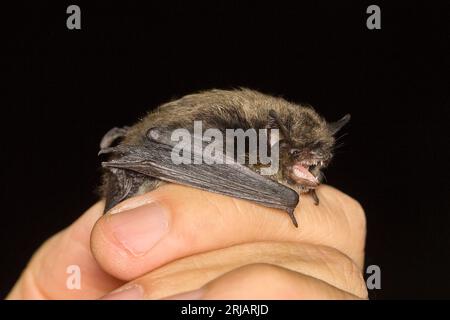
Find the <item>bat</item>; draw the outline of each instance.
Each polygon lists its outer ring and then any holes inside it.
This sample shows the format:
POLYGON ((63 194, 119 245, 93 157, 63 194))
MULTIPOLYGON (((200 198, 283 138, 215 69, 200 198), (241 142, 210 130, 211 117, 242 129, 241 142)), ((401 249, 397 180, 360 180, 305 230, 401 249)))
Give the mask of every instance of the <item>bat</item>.
MULTIPOLYGON (((102 163, 104 170, 101 192, 106 199, 105 212, 127 198, 148 192, 165 183, 176 183, 251 201, 269 207, 280 209, 287 212, 295 226, 299 227, 293 212, 299 201, 299 194, 310 193, 317 205, 319 200, 314 190, 321 182, 323 178, 322 170, 328 165, 332 158, 336 140, 334 136, 350 119, 349 114, 336 122, 328 123, 310 106, 299 105, 249 89, 237 90, 211 90, 185 96, 180 99, 162 105, 131 127, 113 128, 102 138, 99 154, 105 154, 110 157, 102 163), (267 142, 269 147, 277 146, 279 169, 270 175, 261 175, 265 165, 259 162, 253 163, 243 163, 236 160, 238 154, 219 153, 212 156, 202 152, 210 141, 204 137, 195 133, 195 121, 201 121, 204 130, 213 129, 225 134, 227 129, 258 130, 267 130, 267 142), (184 129, 192 135, 192 143, 185 144, 183 151, 192 155, 193 163, 174 163, 172 155, 178 143, 171 138, 176 129, 184 129), (219 158, 225 159, 226 164, 212 163, 219 158)), ((243 152, 244 158, 248 158, 250 150, 248 145, 243 152)), ((231 141, 226 141, 225 147, 220 150, 228 150, 231 141)), ((257 148, 263 147, 260 141, 257 148)))

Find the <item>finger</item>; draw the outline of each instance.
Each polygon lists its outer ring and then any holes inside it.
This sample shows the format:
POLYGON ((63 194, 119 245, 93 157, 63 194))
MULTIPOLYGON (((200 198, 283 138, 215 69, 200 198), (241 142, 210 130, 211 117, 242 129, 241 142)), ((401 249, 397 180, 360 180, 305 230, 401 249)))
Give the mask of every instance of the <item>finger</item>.
POLYGON ((69 227, 55 235, 44 243, 34 255, 7 298, 12 299, 88 299, 97 298, 112 290, 123 283, 108 275, 100 268, 90 252, 90 234, 95 222, 101 215, 104 207, 103 203, 97 203, 69 227))
POLYGON ((180 294, 176 296, 169 297, 169 299, 176 299, 189 300, 193 299, 216 300, 302 300, 310 299, 319 300, 338 300, 357 299, 359 298, 347 292, 341 290, 325 282, 307 275, 269 264, 252 264, 231 271, 212 281, 205 286, 197 290, 180 294))
POLYGON ((326 186, 319 187, 318 192, 321 202, 319 206, 315 206, 312 199, 307 196, 302 197, 301 203, 296 210, 296 215, 300 225, 298 229, 293 227, 290 220, 285 212, 260 206, 248 201, 236 199, 195 189, 172 184, 163 186, 152 192, 126 201, 99 220, 93 230, 91 242, 92 250, 98 262, 107 272, 120 279, 129 280, 135 278, 169 262, 190 255, 222 248, 242 243, 262 241, 290 241, 317 244, 334 248, 349 256, 358 266, 362 268, 365 236, 365 224, 364 213, 356 201, 333 188, 326 186))
POLYGON ((334 249, 326 247, 288 242, 259 242, 238 245, 188 257, 172 262, 133 281, 105 298, 110 299, 130 299, 130 291, 141 294, 133 299, 158 299, 197 289, 233 270, 249 264, 267 264, 285 268, 320 280, 343 291, 362 298, 367 298, 367 291, 362 274, 358 267, 346 256, 334 249))

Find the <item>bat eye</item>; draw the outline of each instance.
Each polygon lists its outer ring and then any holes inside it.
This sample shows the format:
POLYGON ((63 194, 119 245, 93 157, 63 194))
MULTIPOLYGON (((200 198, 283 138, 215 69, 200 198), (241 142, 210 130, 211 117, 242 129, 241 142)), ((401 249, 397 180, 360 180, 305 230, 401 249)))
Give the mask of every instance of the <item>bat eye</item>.
POLYGON ((293 156, 298 156, 300 154, 300 150, 298 149, 292 149, 288 152, 293 156))

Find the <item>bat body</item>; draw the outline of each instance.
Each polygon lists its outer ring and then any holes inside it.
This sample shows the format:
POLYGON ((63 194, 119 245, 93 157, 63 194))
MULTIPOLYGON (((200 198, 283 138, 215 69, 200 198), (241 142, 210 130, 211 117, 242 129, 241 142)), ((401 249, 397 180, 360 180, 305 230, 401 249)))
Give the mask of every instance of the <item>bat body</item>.
MULTIPOLYGON (((131 127, 111 129, 102 140, 100 153, 109 155, 108 161, 101 163, 105 169, 103 179, 102 192, 106 200, 105 212, 127 198, 153 190, 165 182, 177 183, 252 201, 266 206, 286 210, 297 227, 297 223, 293 212, 298 202, 300 193, 312 192, 314 199, 318 203, 314 190, 322 180, 321 170, 326 167, 332 158, 335 141, 334 135, 349 119, 348 115, 335 123, 328 123, 310 107, 291 103, 281 98, 274 97, 247 89, 231 90, 212 90, 186 96, 180 99, 162 105, 131 127), (279 170, 270 175, 265 176, 261 174, 264 165, 260 163, 239 163, 224 152, 220 156, 230 161, 225 164, 211 164, 209 157, 191 145, 186 146, 196 160, 200 159, 199 163, 181 164, 174 163, 172 153, 176 144, 171 135, 176 129, 185 129, 190 133, 195 133, 194 122, 201 121, 203 130, 214 129, 225 134, 227 129, 258 130, 267 130, 269 147, 277 144, 279 166, 279 170)), ((194 146, 197 140, 202 148, 208 144, 204 137, 193 134, 194 146)), ((249 149, 245 149, 246 157, 249 149)))

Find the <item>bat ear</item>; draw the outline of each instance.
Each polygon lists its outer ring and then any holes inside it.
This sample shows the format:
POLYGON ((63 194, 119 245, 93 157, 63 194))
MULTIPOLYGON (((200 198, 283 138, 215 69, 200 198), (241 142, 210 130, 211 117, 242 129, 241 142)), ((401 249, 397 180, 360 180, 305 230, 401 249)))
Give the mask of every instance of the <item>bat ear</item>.
POLYGON ((327 125, 329 130, 333 136, 336 133, 344 126, 349 122, 351 117, 350 114, 347 114, 339 120, 335 122, 330 123, 327 125))
POLYGON ((110 147, 120 138, 124 137, 127 133, 129 129, 129 127, 117 128, 119 127, 115 127, 111 129, 103 136, 103 137, 100 143, 100 149, 105 149, 110 147))
POLYGON ((278 129, 282 132, 277 137, 273 138, 271 137, 270 142, 271 140, 271 145, 280 141, 283 140, 288 141, 286 142, 291 143, 290 137, 288 132, 286 128, 279 118, 278 114, 273 110, 269 110, 269 116, 268 123, 266 127, 268 129, 278 129))

